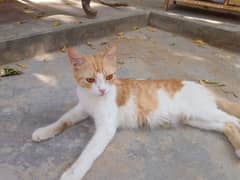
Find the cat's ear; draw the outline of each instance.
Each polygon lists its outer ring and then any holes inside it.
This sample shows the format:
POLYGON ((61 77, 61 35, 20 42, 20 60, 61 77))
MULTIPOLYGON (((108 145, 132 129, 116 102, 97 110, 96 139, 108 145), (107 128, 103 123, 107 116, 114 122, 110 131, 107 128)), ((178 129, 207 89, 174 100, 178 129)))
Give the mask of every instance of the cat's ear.
POLYGON ((80 65, 84 63, 85 61, 85 60, 84 56, 80 55, 74 48, 68 48, 68 53, 69 59, 72 65, 80 65))
POLYGON ((112 47, 107 50, 105 54, 105 58, 111 61, 115 62, 117 58, 117 47, 118 46, 114 45, 112 47))

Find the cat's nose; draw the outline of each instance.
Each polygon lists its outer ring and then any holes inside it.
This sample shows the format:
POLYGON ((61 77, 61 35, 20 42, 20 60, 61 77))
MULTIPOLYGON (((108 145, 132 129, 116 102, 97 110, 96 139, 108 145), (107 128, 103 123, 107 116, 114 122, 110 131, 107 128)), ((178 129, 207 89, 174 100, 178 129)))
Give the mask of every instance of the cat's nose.
POLYGON ((103 95, 105 94, 106 90, 104 89, 99 89, 100 94, 103 95))

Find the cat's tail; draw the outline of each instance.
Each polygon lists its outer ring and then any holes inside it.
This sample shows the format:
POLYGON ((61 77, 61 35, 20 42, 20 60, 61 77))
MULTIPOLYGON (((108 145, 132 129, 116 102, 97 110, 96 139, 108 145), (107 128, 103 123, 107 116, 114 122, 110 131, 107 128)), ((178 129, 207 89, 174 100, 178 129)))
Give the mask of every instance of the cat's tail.
POLYGON ((236 117, 240 119, 240 103, 238 103, 232 102, 226 99, 222 98, 217 97, 219 98, 216 99, 216 103, 218 107, 218 108, 227 113, 236 117))

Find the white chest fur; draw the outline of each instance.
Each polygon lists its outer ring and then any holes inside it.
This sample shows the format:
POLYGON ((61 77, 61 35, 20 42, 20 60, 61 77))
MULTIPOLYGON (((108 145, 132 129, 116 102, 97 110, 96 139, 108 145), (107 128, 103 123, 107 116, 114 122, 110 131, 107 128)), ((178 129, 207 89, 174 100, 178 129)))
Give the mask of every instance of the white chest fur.
POLYGON ((117 107, 115 99, 116 97, 116 89, 113 87, 109 93, 104 96, 99 96, 90 94, 86 91, 83 89, 78 88, 77 91, 79 102, 83 108, 85 112, 86 112, 90 115, 89 116, 93 117, 95 122, 96 126, 99 124, 104 124, 104 121, 106 121, 106 123, 110 123, 114 125, 115 126, 117 126, 117 122, 116 118, 117 114, 117 107))
POLYGON ((118 109, 118 116, 117 114, 118 125, 121 127, 137 128, 138 127, 137 118, 136 104, 135 97, 131 95, 127 102, 124 106, 120 106, 118 109))

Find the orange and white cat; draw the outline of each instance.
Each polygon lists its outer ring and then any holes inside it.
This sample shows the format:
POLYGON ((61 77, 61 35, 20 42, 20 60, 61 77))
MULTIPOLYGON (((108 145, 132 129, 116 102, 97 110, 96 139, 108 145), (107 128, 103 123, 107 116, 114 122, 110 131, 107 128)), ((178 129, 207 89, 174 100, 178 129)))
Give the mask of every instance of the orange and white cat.
POLYGON ((217 96, 206 87, 196 82, 176 80, 146 80, 118 79, 116 76, 116 46, 103 53, 91 56, 83 56, 70 47, 68 51, 69 58, 73 68, 73 72, 77 85, 77 91, 79 102, 75 107, 65 114, 56 122, 48 126, 37 129, 32 135, 32 139, 37 142, 51 138, 61 132, 66 128, 71 126, 92 115, 95 121, 96 131, 92 138, 80 156, 72 166, 61 176, 60 180, 79 180, 83 178, 94 162, 102 153, 114 136, 118 127, 128 127, 132 128, 143 127, 155 127, 166 123, 174 125, 179 123, 206 130, 211 130, 223 133, 226 135, 233 146, 238 157, 240 158, 240 135, 239 131, 240 127, 240 104, 234 103, 217 96))

